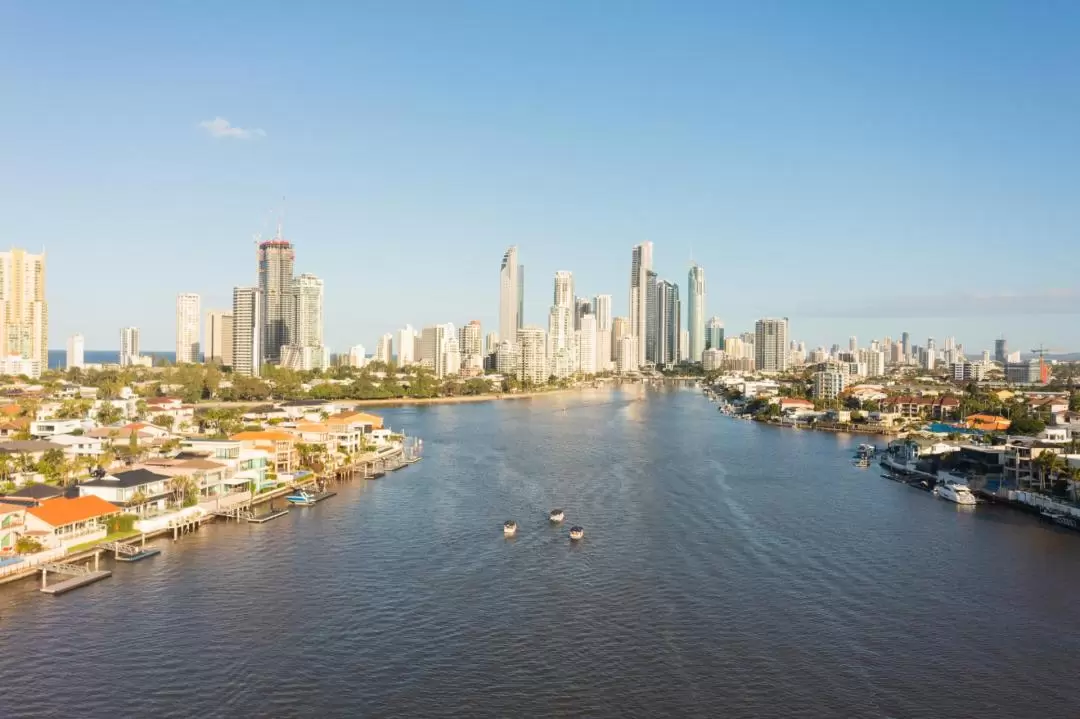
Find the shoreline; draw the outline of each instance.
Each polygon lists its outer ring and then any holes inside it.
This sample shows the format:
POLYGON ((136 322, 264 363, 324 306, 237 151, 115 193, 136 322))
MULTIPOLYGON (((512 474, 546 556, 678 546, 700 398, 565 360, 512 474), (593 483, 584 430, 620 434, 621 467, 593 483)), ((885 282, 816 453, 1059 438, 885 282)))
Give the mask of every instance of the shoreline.
MULTIPOLYGON (((357 400, 347 399, 326 401, 345 407, 363 407, 398 406, 439 404, 451 404, 526 399, 564 394, 582 391, 593 387, 572 387, 568 388, 512 393, 496 393, 423 398, 386 398, 357 400)), ((239 409, 264 406, 268 404, 275 404, 281 400, 268 400, 264 401, 212 401, 195 403, 196 411, 201 408, 235 408, 239 409)))

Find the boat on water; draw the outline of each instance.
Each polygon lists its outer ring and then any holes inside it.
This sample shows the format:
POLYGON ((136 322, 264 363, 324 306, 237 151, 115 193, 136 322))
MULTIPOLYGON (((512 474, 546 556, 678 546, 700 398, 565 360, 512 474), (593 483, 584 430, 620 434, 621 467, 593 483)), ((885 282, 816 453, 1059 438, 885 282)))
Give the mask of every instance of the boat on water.
POLYGON ((518 527, 517 523, 513 520, 508 520, 504 522, 503 526, 504 536, 514 536, 516 533, 518 527))
POLYGON ((564 521, 564 511, 561 509, 552 509, 549 513, 549 520, 554 523, 558 523, 564 521))
POLYGON ((936 496, 956 503, 962 505, 973 505, 977 504, 977 499, 966 485, 958 482, 950 481, 946 481, 939 483, 934 487, 933 492, 936 496))
POLYGON ((1040 516, 1061 526, 1075 530, 1080 530, 1080 522, 1077 518, 1056 510, 1045 509, 1040 511, 1040 516))
POLYGON ((867 456, 863 456, 856 459, 855 466, 859 468, 869 468, 871 464, 870 458, 867 456))
POLYGON ((578 526, 573 526, 569 531, 569 535, 570 539, 576 541, 582 539, 584 535, 584 531, 582 527, 578 526))
POLYGON ((290 503, 295 505, 306 506, 314 505, 317 501, 316 497, 305 490, 302 489, 284 498, 290 503))

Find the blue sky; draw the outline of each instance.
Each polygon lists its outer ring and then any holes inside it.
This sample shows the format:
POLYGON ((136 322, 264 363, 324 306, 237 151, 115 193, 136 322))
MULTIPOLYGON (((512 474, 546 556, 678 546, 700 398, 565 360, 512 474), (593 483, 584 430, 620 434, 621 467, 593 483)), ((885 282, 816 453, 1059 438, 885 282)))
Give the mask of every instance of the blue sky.
POLYGON ((498 265, 506 245, 518 244, 527 270, 526 321, 544 322, 555 270, 573 270, 579 294, 611 293, 617 314, 627 314, 630 247, 647 238, 655 243, 656 270, 684 287, 691 256, 707 269, 708 310, 737 332, 761 316, 788 315, 793 336, 814 344, 911 332, 915 338, 954 336, 975 352, 1003 331, 1014 345, 1080 350, 1076 272, 1080 262, 1080 5, 1067 2, 744 3, 542 2, 249 3, 15 2, 0 3, 0 244, 49 251, 50 346, 82 331, 91 349, 115 348, 120 326, 139 325, 147 349, 173 349, 175 293, 199 291, 205 308, 229 306, 233 285, 254 283, 253 233, 269 233, 284 195, 286 235, 297 244, 297 269, 326 279, 326 340, 336 352, 402 325, 480 319, 488 331, 497 324, 498 265), (242 130, 217 136, 201 125, 217 117, 242 130))

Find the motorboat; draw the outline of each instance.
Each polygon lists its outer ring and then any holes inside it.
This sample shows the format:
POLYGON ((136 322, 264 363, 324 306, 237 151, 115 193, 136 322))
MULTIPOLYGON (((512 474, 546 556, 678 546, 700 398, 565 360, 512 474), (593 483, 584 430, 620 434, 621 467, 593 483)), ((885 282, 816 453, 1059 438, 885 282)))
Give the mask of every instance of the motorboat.
POLYGON ((936 496, 956 503, 962 505, 973 505, 977 504, 977 500, 966 485, 959 483, 950 481, 946 481, 935 485, 933 492, 936 496))
POLYGON ((578 540, 582 539, 584 535, 584 531, 582 527, 578 526, 573 526, 569 531, 569 536, 571 540, 578 540))
POLYGON ((554 523, 559 523, 563 521, 565 517, 563 509, 552 509, 549 514, 549 520, 554 523))
POLYGON ((305 490, 301 489, 285 498, 288 502, 295 505, 308 506, 314 505, 317 501, 316 497, 305 490))
POLYGON ((508 520, 504 522, 503 526, 504 536, 514 536, 516 533, 518 527, 517 523, 513 520, 508 520))

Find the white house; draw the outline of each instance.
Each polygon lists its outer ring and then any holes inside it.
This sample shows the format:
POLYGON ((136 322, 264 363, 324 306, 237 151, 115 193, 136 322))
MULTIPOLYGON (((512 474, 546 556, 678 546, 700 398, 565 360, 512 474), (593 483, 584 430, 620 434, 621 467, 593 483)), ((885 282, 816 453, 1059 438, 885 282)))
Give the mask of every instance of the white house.
POLYGON ((79 485, 80 497, 95 496, 105 500, 129 513, 144 515, 157 511, 164 511, 169 492, 169 484, 170 477, 143 469, 136 469, 114 474, 108 474, 103 477, 84 482, 79 485))
POLYGON ((61 419, 59 420, 40 420, 31 422, 29 431, 32 436, 39 438, 48 438, 54 435, 67 435, 77 430, 85 429, 83 421, 78 419, 61 419))
POLYGON ((85 435, 78 435, 62 434, 50 436, 49 441, 64 447, 64 453, 69 457, 86 456, 97 457, 104 452, 105 440, 97 437, 92 437, 85 435))

